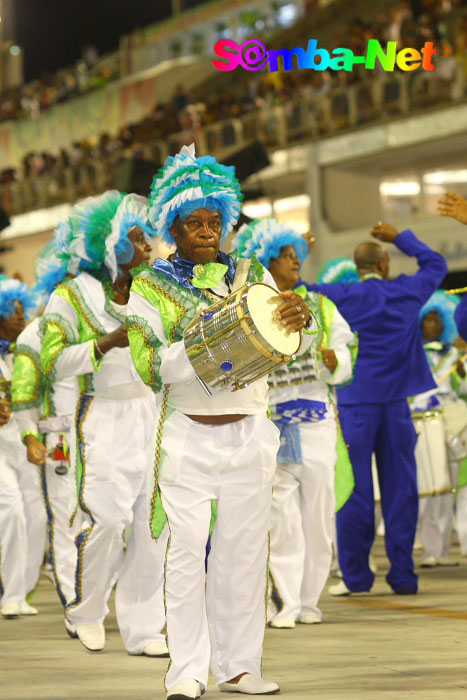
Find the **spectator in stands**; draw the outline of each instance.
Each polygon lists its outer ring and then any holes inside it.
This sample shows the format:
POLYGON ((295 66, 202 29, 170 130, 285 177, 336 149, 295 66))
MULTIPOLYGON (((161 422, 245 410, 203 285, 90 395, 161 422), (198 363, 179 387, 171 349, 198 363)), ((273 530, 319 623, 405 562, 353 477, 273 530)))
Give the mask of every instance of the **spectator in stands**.
POLYGON ((179 115, 189 104, 189 99, 187 93, 181 84, 177 85, 175 93, 173 97, 173 102, 176 110, 179 115))

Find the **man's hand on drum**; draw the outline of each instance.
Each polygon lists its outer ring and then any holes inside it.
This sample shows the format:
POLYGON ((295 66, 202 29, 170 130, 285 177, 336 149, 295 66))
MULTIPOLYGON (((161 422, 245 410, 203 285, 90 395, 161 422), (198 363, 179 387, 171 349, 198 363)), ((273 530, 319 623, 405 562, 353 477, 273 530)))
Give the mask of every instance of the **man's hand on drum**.
POLYGON ((305 300, 299 295, 291 291, 279 292, 279 296, 286 301, 276 312, 276 318, 288 331, 293 332, 299 331, 306 327, 310 318, 310 310, 305 300))

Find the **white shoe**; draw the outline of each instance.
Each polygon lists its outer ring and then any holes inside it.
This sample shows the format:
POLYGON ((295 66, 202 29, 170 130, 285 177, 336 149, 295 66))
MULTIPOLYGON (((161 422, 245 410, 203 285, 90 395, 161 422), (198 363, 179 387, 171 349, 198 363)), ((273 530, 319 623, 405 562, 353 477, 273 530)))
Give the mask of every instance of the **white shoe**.
POLYGON ((12 619, 20 617, 21 611, 20 602, 15 601, 4 604, 0 610, 2 616, 8 619, 12 619))
POLYGON ((19 603, 20 610, 20 614, 23 615, 28 616, 37 615, 39 611, 35 608, 29 605, 26 601, 23 601, 19 603))
POLYGON ((328 590, 331 595, 336 596, 347 596, 351 595, 351 591, 348 588, 343 580, 338 583, 334 585, 330 586, 328 590))
POLYGON ((167 646, 165 642, 158 642, 154 641, 146 645, 140 655, 151 657, 162 658, 169 658, 169 651, 167 646))
POLYGON ((268 622, 268 626, 272 628, 283 629, 295 629, 295 620, 292 618, 274 618, 268 622))
POLYGON ((167 692, 167 700, 193 700, 200 697, 202 693, 200 683, 194 679, 188 678, 183 678, 169 688, 167 692))
POLYGON ((76 625, 76 633, 82 644, 90 651, 99 651, 103 649, 105 644, 105 631, 103 623, 98 624, 76 625))
POLYGON ((242 677, 238 683, 228 683, 228 682, 219 684, 219 687, 222 692, 233 692, 256 695, 270 695, 280 693, 280 688, 277 683, 262 678, 262 677, 247 673, 242 677))
POLYGON ((76 630, 76 626, 71 623, 65 616, 64 619, 64 623, 67 634, 73 639, 78 638, 78 635, 76 630))
POLYGON ((299 623, 308 625, 313 624, 317 624, 322 623, 322 619, 318 614, 314 613, 308 613, 310 614, 305 614, 300 616, 298 620, 299 623))
POLYGON ((421 567, 424 568, 433 568, 437 566, 438 564, 438 559, 433 555, 427 555, 422 559, 421 563, 421 567))
POLYGON ((449 557, 440 557, 438 560, 438 564, 439 566, 450 567, 454 567, 459 565, 459 562, 451 560, 449 557))

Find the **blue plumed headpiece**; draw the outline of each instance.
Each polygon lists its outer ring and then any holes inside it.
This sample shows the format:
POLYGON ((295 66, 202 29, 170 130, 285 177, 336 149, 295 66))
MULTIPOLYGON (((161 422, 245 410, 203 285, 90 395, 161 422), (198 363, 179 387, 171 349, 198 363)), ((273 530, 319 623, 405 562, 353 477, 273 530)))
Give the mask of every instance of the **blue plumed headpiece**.
POLYGON ((51 239, 41 250, 34 260, 36 281, 33 292, 37 293, 43 304, 45 304, 57 285, 62 282, 68 272, 75 274, 80 262, 80 257, 75 258, 71 247, 72 243, 72 233, 68 221, 60 221, 51 239))
POLYGON ((134 226, 139 226, 147 236, 155 236, 156 232, 147 222, 147 199, 134 194, 126 195, 115 190, 111 190, 97 197, 90 197, 76 204, 72 209, 68 220, 60 222, 51 240, 42 250, 36 258, 36 289, 45 299, 51 294, 57 284, 65 278, 66 274, 75 275, 81 271, 98 272, 104 270, 114 282, 118 274, 120 265, 130 261, 134 253, 134 247, 128 235, 134 226))
POLYGON ((308 244, 302 235, 294 230, 289 224, 280 222, 273 218, 258 219, 242 226, 233 240, 232 247, 242 257, 249 258, 254 253, 259 261, 268 269, 270 260, 279 256, 282 248, 288 245, 292 245, 299 260, 303 263, 309 251, 308 244))
POLYGON ((124 196, 112 220, 111 232, 105 242, 105 251, 104 264, 113 282, 120 274, 120 265, 130 262, 134 254, 134 246, 128 235, 133 227, 138 226, 145 233, 146 237, 151 238, 157 235, 157 231, 148 223, 148 201, 145 197, 134 194, 124 196))
POLYGON ((452 344, 458 336, 457 327, 454 318, 454 313, 460 299, 456 294, 448 295, 442 290, 437 290, 430 298, 420 311, 420 323, 422 323, 424 317, 429 313, 433 311, 437 312, 444 327, 441 335, 439 339, 440 342, 452 344))
POLYGON ((71 231, 71 244, 74 248, 75 257, 80 259, 77 271, 100 272, 104 266, 105 257, 107 253, 106 242, 112 231, 112 221, 125 195, 115 190, 110 190, 99 196, 87 198, 75 205, 72 210, 68 221, 71 231))
POLYGON ((317 275, 317 283, 320 284, 334 283, 338 282, 343 283, 352 283, 359 282, 359 276, 355 262, 351 259, 346 257, 340 257, 332 259, 320 266, 317 275))
POLYGON ((15 279, 4 277, 0 281, 0 318, 6 318, 12 315, 15 311, 16 306, 15 303, 16 301, 20 302, 24 310, 26 316, 37 306, 37 299, 34 293, 30 290, 26 284, 15 279))
POLYGON ((168 157, 163 166, 154 178, 149 195, 148 220, 164 242, 170 245, 174 243, 170 228, 178 215, 183 220, 196 209, 205 208, 211 211, 219 211, 222 217, 222 241, 233 228, 240 217, 242 197, 239 183, 235 176, 235 168, 218 163, 213 156, 196 157, 194 144, 188 147, 184 146, 175 157, 168 157))

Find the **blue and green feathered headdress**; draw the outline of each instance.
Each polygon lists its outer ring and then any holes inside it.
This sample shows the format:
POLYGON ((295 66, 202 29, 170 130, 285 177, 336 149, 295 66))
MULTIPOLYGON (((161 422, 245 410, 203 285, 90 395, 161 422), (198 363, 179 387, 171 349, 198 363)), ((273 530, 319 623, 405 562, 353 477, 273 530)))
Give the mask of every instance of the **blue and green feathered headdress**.
POLYGON ((273 218, 258 219, 242 226, 233 240, 232 246, 239 256, 249 258, 254 253, 258 260, 268 269, 270 260, 279 256, 282 248, 288 245, 292 245, 299 260, 303 263, 309 251, 308 244, 303 235, 295 231, 289 224, 280 222, 273 218))
POLYGON ((169 156, 155 177, 151 186, 149 197, 148 218, 150 223, 164 242, 170 245, 174 243, 170 228, 178 215, 183 220, 192 212, 201 208, 219 212, 222 217, 222 240, 232 230, 239 218, 243 196, 240 189, 240 185, 235 175, 235 168, 218 163, 213 156, 196 157, 194 143, 190 147, 184 146, 175 157, 169 156))
POLYGON ((80 258, 73 255, 72 244, 72 233, 68 221, 60 221, 51 239, 41 250, 36 257, 34 262, 36 282, 34 288, 34 292, 38 294, 43 303, 45 304, 57 285, 63 281, 68 272, 75 274, 80 262, 80 258))
POLYGON ((420 311, 420 323, 422 323, 424 317, 429 313, 433 311, 437 312, 444 327, 441 335, 439 339, 440 342, 452 344, 458 336, 457 327, 454 318, 454 312, 461 298, 454 294, 447 295, 444 290, 437 290, 430 298, 420 311))
POLYGON ((105 258, 107 253, 106 242, 112 231, 112 221, 125 196, 126 195, 115 190, 110 190, 99 196, 87 198, 75 205, 72 210, 68 221, 71 231, 71 243, 75 249, 75 254, 80 260, 77 271, 91 271, 100 272, 104 266, 105 258))
POLYGON ((16 307, 15 302, 20 302, 24 310, 26 316, 37 306, 37 299, 34 293, 30 290, 26 284, 15 279, 5 277, 0 280, 0 318, 5 318, 10 316, 15 313, 16 307))
POLYGON ((340 257, 332 259, 320 266, 317 275, 317 284, 337 283, 354 283, 359 282, 359 276, 355 262, 351 259, 346 257, 340 257))
POLYGON ((130 262, 134 254, 134 247, 128 235, 133 227, 138 226, 147 236, 152 238, 157 235, 157 231, 148 223, 148 201, 145 197, 134 194, 124 196, 112 220, 111 232, 105 242, 105 255, 104 262, 113 282, 120 273, 120 265, 130 262))

